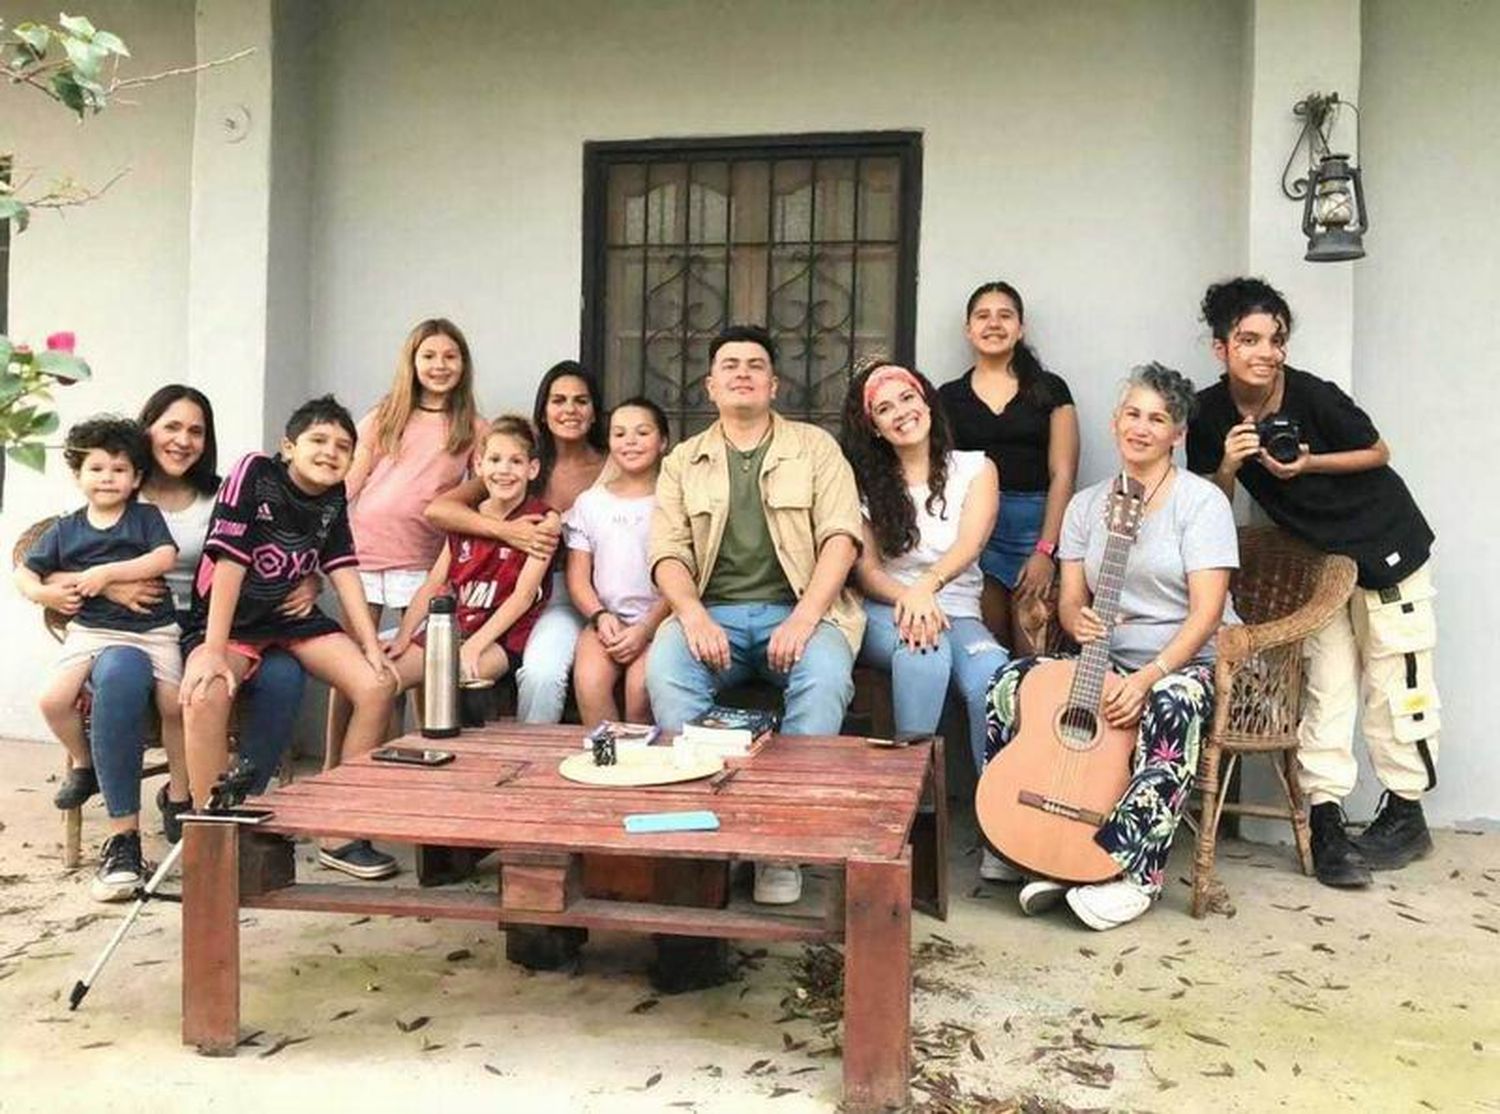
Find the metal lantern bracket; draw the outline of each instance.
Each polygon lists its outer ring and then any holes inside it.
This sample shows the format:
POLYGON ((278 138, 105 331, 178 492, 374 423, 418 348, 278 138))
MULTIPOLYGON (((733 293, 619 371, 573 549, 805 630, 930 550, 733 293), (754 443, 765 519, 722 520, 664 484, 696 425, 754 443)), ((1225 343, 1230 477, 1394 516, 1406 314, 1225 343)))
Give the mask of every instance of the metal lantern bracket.
POLYGON ((1330 141, 1339 110, 1347 106, 1354 114, 1355 129, 1353 150, 1357 153, 1360 149, 1359 125, 1360 119, 1358 107, 1353 101, 1341 100, 1337 91, 1326 94, 1312 92, 1293 106, 1293 115, 1302 120, 1302 129, 1284 167, 1281 177, 1281 189, 1288 200, 1303 201, 1311 188, 1312 174, 1323 157, 1331 153, 1330 141), (1298 154, 1305 149, 1308 172, 1303 176, 1291 178, 1298 154))

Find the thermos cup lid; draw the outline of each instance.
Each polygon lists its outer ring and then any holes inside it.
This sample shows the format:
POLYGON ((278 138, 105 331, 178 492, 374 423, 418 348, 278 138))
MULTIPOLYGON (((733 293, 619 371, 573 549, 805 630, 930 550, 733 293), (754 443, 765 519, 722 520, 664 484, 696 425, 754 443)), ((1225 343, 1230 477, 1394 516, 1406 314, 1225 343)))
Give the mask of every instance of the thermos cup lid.
POLYGON ((429 604, 428 610, 430 614, 456 614, 456 601, 451 595, 439 595, 432 598, 429 604))

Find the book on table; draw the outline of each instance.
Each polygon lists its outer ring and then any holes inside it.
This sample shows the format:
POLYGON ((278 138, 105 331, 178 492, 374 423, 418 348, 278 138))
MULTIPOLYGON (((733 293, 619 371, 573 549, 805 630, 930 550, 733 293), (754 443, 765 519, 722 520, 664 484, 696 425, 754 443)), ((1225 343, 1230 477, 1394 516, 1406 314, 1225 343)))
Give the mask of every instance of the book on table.
POLYGON ((777 729, 780 717, 768 710, 741 709, 715 705, 702 715, 688 721, 683 725, 682 738, 697 748, 715 751, 723 755, 750 755, 758 751, 777 729))

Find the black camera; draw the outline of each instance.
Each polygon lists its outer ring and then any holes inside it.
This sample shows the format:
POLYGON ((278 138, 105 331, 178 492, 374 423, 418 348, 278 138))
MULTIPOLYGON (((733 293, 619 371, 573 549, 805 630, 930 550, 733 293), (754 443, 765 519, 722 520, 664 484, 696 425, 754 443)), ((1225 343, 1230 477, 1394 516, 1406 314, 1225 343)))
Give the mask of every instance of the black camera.
POLYGON ((1274 460, 1282 464, 1293 464, 1301 454, 1302 435, 1299 422, 1293 418, 1281 415, 1271 415, 1256 422, 1256 430, 1262 449, 1274 460))

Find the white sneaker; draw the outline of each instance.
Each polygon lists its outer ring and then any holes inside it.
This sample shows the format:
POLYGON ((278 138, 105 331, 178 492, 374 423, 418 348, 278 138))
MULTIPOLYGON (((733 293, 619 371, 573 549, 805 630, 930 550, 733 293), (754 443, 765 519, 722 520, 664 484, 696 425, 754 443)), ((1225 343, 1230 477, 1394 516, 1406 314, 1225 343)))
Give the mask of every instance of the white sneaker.
POLYGON ((1035 879, 1023 885, 1019 892, 1018 897, 1021 910, 1026 916, 1035 916, 1054 908, 1060 903, 1067 892, 1068 888, 1065 884, 1049 879, 1035 879))
POLYGON ((1087 926, 1098 931, 1106 931, 1123 925, 1139 917, 1151 907, 1153 896, 1137 884, 1126 879, 1119 879, 1114 882, 1076 887, 1067 892, 1067 901, 1074 912, 1087 926))
POLYGON ((1006 860, 986 848, 982 848, 979 869, 979 877, 985 881, 1004 883, 1022 882, 1024 876, 1006 860))
POLYGON ((774 905, 787 905, 796 903, 802 895, 802 872, 800 867, 792 864, 769 862, 755 862, 754 867, 754 880, 753 899, 757 904, 774 905))

